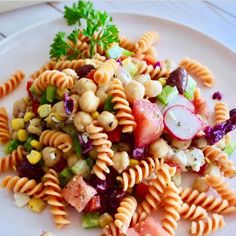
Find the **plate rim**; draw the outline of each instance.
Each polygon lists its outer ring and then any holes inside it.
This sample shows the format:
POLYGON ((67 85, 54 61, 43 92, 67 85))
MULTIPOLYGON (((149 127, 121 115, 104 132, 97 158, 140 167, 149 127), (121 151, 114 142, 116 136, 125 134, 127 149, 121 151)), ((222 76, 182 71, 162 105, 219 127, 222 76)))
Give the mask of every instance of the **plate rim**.
MULTIPOLYGON (((144 17, 149 18, 155 20, 164 21, 169 24, 173 24, 179 27, 183 27, 196 33, 200 34, 200 35, 208 40, 214 41, 215 45, 216 44, 225 50, 226 50, 234 56, 236 56, 236 52, 234 49, 220 41, 216 38, 188 25, 175 21, 174 20, 163 17, 156 16, 152 14, 147 15, 147 14, 133 12, 125 11, 108 11, 109 14, 114 15, 122 15, 135 17, 144 17)), ((63 15, 52 19, 39 22, 24 28, 14 33, 0 41, 0 47, 1 47, 6 43, 7 43, 16 37, 25 33, 26 32, 38 27, 54 22, 61 20, 63 20, 63 15)))

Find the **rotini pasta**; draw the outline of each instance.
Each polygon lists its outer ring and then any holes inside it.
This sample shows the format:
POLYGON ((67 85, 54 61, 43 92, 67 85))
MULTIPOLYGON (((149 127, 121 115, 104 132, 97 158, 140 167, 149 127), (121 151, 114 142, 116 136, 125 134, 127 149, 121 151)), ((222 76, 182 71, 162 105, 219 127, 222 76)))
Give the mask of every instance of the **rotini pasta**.
POLYGON ((160 168, 160 162, 157 158, 153 158, 149 157, 145 159, 147 160, 142 160, 139 165, 135 165, 135 166, 130 168, 122 173, 122 178, 121 176, 117 177, 117 180, 120 181, 123 187, 124 192, 125 191, 129 188, 132 188, 135 184, 139 183, 144 179, 151 175, 154 172, 160 168))
POLYGON ((150 49, 151 46, 157 42, 160 38, 157 32, 155 31, 149 31, 145 33, 144 33, 137 42, 137 44, 138 52, 141 53, 145 52, 149 49, 150 49))
POLYGON ((208 108, 206 100, 201 96, 200 89, 198 88, 196 88, 194 92, 194 103, 195 111, 196 113, 201 115, 207 118, 208 116, 208 108))
POLYGON ((40 94, 45 90, 48 85, 54 85, 61 89, 68 88, 72 88, 74 83, 73 78, 70 76, 69 76, 62 72, 55 70, 46 70, 36 79, 34 80, 33 85, 32 85, 35 91, 35 93, 40 94))
POLYGON ((4 83, 0 85, 0 99, 6 96, 10 93, 18 86, 19 86, 20 82, 24 79, 25 76, 23 72, 19 70, 20 71, 17 71, 4 83))
POLYGON ((111 79, 118 67, 118 63, 113 59, 108 59, 110 60, 105 61, 103 65, 95 72, 94 77, 95 82, 99 84, 100 85, 107 84, 111 79))
POLYGON ((117 212, 115 215, 115 219, 114 224, 118 229, 119 227, 119 232, 125 234, 127 231, 131 221, 133 215, 135 211, 137 206, 137 202, 135 198, 132 196, 126 196, 121 202, 119 208, 118 206, 117 212))
POLYGON ((40 136, 40 143, 45 144, 43 145, 55 147, 64 152, 68 152, 72 147, 72 140, 70 136, 69 135, 59 131, 53 130, 44 130, 40 136))
POLYGON ((185 58, 181 60, 179 64, 182 68, 183 66, 187 72, 192 76, 197 78, 207 87, 213 87, 215 80, 213 74, 209 71, 207 67, 204 66, 200 63, 195 60, 185 58))
POLYGON ((205 177, 207 182, 211 187, 215 189, 218 194, 221 195, 222 198, 227 200, 228 201, 230 206, 236 206, 236 192, 229 188, 229 184, 224 182, 222 178, 221 177, 213 176, 209 176, 209 175, 205 177))
POLYGON ((26 153, 23 146, 17 146, 19 147, 10 154, 5 157, 1 158, 0 159, 0 173, 3 172, 10 171, 8 170, 13 170, 13 167, 20 163, 25 155, 26 153))
POLYGON ((225 223, 224 224, 224 219, 222 215, 214 214, 213 213, 212 218, 208 217, 203 220, 201 220, 197 222, 192 222, 191 229, 191 235, 195 235, 199 236, 204 235, 209 235, 209 234, 214 232, 218 230, 223 227, 224 227, 225 223))
POLYGON ((126 37, 122 36, 120 36, 119 41, 119 45, 124 48, 131 51, 136 52, 137 50, 137 44, 134 43, 136 42, 133 42, 126 37))
POLYGON ((66 213, 64 200, 62 196, 61 191, 62 191, 59 185, 59 182, 57 173, 53 169, 49 169, 47 173, 44 176, 44 183, 45 189, 46 187, 45 193, 47 197, 47 201, 48 203, 51 207, 50 211, 53 217, 54 223, 58 226, 56 227, 60 228, 69 224, 70 224, 70 222, 67 218, 67 213, 66 213))
POLYGON ((179 212, 182 218, 186 220, 197 221, 195 220, 200 220, 207 217, 207 213, 205 209, 199 206, 193 205, 195 204, 190 205, 186 203, 183 203, 181 207, 180 212, 179 212))
POLYGON ((120 80, 118 79, 114 79, 111 87, 110 94, 113 98, 112 99, 112 103, 114 103, 114 109, 117 110, 116 116, 118 120, 119 124, 119 125, 123 126, 122 131, 122 132, 126 133, 127 132, 133 132, 134 129, 136 125, 136 123, 132 114, 132 111, 126 98, 126 93, 125 95, 124 89, 120 80))
POLYGON ((99 126, 98 121, 94 121, 94 122, 86 127, 86 130, 89 135, 89 138, 92 140, 93 144, 97 151, 97 158, 96 163, 93 168, 94 173, 98 176, 97 177, 103 180, 106 179, 105 173, 109 173, 110 172, 109 167, 113 165, 113 163, 111 159, 114 153, 111 149, 111 143, 108 139, 108 138, 107 134, 103 133, 103 128, 99 126))
POLYGON ((229 109, 226 103, 218 101, 215 104, 215 118, 216 124, 218 124, 224 121, 229 119, 229 109))
POLYGON ((10 139, 10 133, 8 123, 8 115, 6 109, 4 107, 0 107, 0 144, 6 144, 10 139))
POLYGON ((123 235, 119 232, 119 228, 115 226, 114 222, 111 222, 111 223, 107 225, 103 228, 101 236, 121 236, 123 235))
POLYGON ((48 62, 40 68, 40 69, 36 71, 32 74, 30 76, 31 79, 34 80, 40 76, 43 72, 47 70, 51 70, 55 69, 55 67, 56 61, 52 60, 51 60, 48 62))

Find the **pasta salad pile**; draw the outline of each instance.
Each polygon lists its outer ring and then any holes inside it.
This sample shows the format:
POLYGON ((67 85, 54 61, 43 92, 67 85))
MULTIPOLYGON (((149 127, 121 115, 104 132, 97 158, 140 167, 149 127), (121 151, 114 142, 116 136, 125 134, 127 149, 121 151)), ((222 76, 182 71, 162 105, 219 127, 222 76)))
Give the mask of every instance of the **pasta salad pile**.
MULTIPOLYGON (((5 108, 0 106, 0 141, 7 156, 0 158, 0 173, 13 172, 2 179, 1 186, 14 193, 15 203, 18 207, 29 206, 32 211, 41 212, 48 206, 56 227, 61 228, 70 224, 68 207, 74 207, 82 216, 82 227, 87 228, 101 227, 103 235, 174 235, 180 218, 191 222, 189 231, 191 235, 207 235, 223 227, 225 215, 234 213, 236 209, 236 192, 230 188, 226 179, 235 177, 236 171, 233 161, 229 159, 235 147, 231 141, 230 132, 236 128, 236 109, 229 110, 227 104, 221 101, 215 102, 215 126, 210 126, 208 122, 209 112, 206 101, 201 95, 198 83, 212 89, 214 82, 214 77, 207 67, 195 60, 184 58, 177 64, 170 60, 159 60, 154 45, 159 42, 160 36, 156 31, 147 31, 136 41, 120 36, 118 28, 112 23, 112 18, 104 12, 96 11, 92 3, 80 1, 71 7, 66 7, 64 16, 70 26, 84 20, 88 22, 85 28, 74 29, 70 35, 60 32, 55 37, 50 53, 52 59, 37 71, 31 74, 26 87, 27 95, 14 103, 11 120, 5 108), (181 182, 191 172, 195 177, 191 187, 184 186, 181 182), (159 222, 150 216, 160 208, 163 212, 163 217, 159 222)), ((0 85, 0 99, 11 93, 25 77, 23 71, 17 71, 4 84, 0 85)), ((221 100, 221 93, 214 93, 214 98, 221 100)))

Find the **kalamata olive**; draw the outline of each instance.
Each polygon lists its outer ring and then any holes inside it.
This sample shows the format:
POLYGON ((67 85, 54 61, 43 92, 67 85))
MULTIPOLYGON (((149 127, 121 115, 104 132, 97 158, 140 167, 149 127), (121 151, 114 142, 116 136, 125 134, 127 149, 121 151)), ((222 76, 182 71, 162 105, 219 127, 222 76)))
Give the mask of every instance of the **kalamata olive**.
POLYGON ((183 94, 187 86, 188 79, 188 75, 185 69, 181 67, 179 67, 172 72, 171 72, 167 80, 167 85, 174 86, 176 86, 180 94, 183 94))
POLYGON ((125 194, 125 192, 121 189, 116 189, 112 191, 108 198, 108 207, 109 213, 114 214, 116 213, 118 206, 119 208, 120 203, 122 200, 125 194))
POLYGON ((107 180, 106 178, 106 180, 102 180, 97 177, 96 175, 92 175, 90 179, 90 184, 96 189, 98 193, 104 193, 108 191, 109 190, 111 186, 109 186, 109 184, 107 180))
POLYGON ((26 177, 30 179, 35 179, 36 181, 40 181, 42 176, 44 175, 44 172, 40 164, 33 164, 35 165, 30 164, 28 160, 26 159, 24 159, 20 164, 16 166, 17 172, 20 177, 26 177))
POLYGON ((87 65, 85 65, 80 67, 75 70, 79 78, 86 77, 89 72, 93 69, 95 69, 93 65, 89 64, 87 65))
POLYGON ((232 109, 231 108, 229 115, 230 113, 230 117, 233 117, 236 113, 236 108, 232 109))

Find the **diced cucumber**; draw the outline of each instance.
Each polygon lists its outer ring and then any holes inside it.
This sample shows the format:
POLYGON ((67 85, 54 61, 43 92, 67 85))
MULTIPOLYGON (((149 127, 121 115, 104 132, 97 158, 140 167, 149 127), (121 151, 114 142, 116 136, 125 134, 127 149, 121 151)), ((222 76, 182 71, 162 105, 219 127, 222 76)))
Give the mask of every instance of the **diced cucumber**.
POLYGON ((114 45, 108 49, 106 53, 107 57, 116 59, 122 55, 123 54, 123 50, 125 50, 118 45, 116 44, 114 45))
POLYGON ((83 177, 85 178, 89 176, 90 172, 90 168, 86 161, 86 160, 81 159, 79 160, 73 165, 71 169, 74 174, 78 174, 83 177))
POLYGON ((95 213, 91 213, 83 214, 82 217, 82 227, 86 229, 91 228, 99 227, 99 213, 97 212, 95 213))
POLYGON ((6 154, 10 154, 15 150, 16 150, 19 145, 21 144, 20 141, 19 141, 15 139, 10 141, 6 144, 6 145, 4 149, 4 150, 6 154))
POLYGON ((178 95, 178 91, 176 87, 171 87, 173 86, 166 85, 163 89, 162 91, 157 97, 158 100, 165 105, 166 105, 170 102, 171 102, 172 99, 178 95))
POLYGON ((228 155, 230 156, 234 151, 236 148, 236 142, 234 143, 230 143, 225 147, 224 152, 228 155))
POLYGON ((47 101, 46 94, 46 90, 42 93, 40 101, 40 105, 48 104, 50 102, 47 101))
POLYGON ((186 90, 184 91, 184 95, 187 99, 192 100, 193 100, 194 96, 194 91, 196 87, 196 81, 190 76, 188 76, 188 80, 186 90))
POLYGON ((66 168, 62 170, 59 174, 59 176, 60 186, 64 187, 70 180, 73 176, 73 174, 70 168, 66 167, 66 168))
POLYGON ((109 95, 105 101, 104 104, 104 110, 106 111, 113 112, 114 110, 112 100, 113 97, 109 95))
POLYGON ((133 63, 130 57, 122 61, 122 66, 125 70, 127 72, 133 77, 137 72, 137 65, 133 63))
POLYGON ((57 88, 55 86, 49 85, 48 87, 47 85, 46 93, 46 97, 47 101, 50 101, 48 102, 53 103, 55 99, 55 95, 56 91, 57 88))

